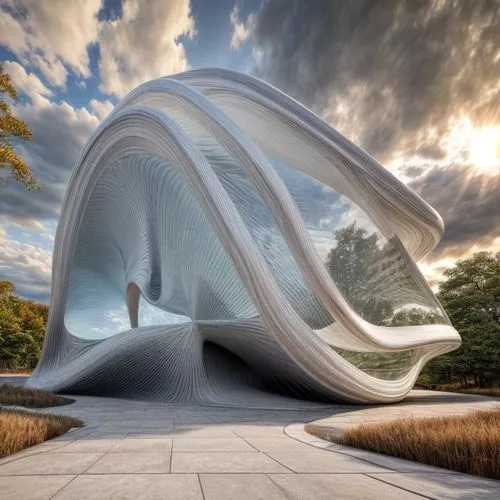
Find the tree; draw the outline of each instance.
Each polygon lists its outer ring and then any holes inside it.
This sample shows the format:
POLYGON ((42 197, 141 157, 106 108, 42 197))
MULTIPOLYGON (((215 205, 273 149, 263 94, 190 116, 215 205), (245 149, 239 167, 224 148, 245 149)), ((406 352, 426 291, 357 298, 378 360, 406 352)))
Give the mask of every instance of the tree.
POLYGON ((14 101, 17 97, 17 92, 8 74, 4 72, 3 65, 0 63, 0 168, 9 170, 13 178, 21 183, 29 189, 39 189, 39 185, 28 166, 20 156, 16 153, 11 139, 15 138, 27 141, 32 140, 32 132, 26 123, 12 114, 11 108, 6 100, 6 96, 14 101))
POLYGON ((48 307, 43 304, 38 304, 32 301, 22 299, 14 295, 15 287, 11 281, 0 281, 0 369, 30 369, 35 367, 40 355, 48 313, 48 307))
POLYGON ((451 321, 462 337, 462 346, 457 350, 434 359, 424 368, 423 375, 435 383, 449 383, 460 380, 464 386, 472 380, 474 384, 481 387, 490 386, 494 383, 500 381, 500 253, 477 252, 470 258, 460 260, 444 273, 445 279, 439 286, 438 297, 443 305, 451 321))
POLYGON ((374 233, 370 235, 365 229, 356 226, 355 222, 350 225, 335 231, 336 247, 332 248, 327 257, 327 268, 345 298, 354 310, 365 319, 375 324, 385 324, 393 316, 393 304, 379 293, 374 293, 374 287, 379 286, 377 276, 380 271, 380 263, 385 252, 378 247, 378 235, 374 233))
POLYGON ((495 255, 488 252, 478 252, 468 259, 458 260, 455 266, 443 272, 446 280, 440 283, 438 296, 445 307, 453 324, 457 327, 492 321, 500 326, 500 252, 495 255))

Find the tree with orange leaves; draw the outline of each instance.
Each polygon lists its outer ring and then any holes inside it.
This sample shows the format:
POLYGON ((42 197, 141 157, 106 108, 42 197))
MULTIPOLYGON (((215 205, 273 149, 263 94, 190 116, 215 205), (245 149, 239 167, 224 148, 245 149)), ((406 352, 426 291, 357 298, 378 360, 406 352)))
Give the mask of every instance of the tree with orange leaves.
POLYGON ((9 105, 6 101, 6 96, 14 100, 17 98, 17 93, 9 75, 5 73, 0 63, 0 169, 7 169, 13 178, 18 181, 31 190, 38 190, 40 186, 26 163, 16 152, 12 143, 12 138, 17 138, 26 141, 32 140, 32 132, 29 127, 25 122, 13 115, 9 105))

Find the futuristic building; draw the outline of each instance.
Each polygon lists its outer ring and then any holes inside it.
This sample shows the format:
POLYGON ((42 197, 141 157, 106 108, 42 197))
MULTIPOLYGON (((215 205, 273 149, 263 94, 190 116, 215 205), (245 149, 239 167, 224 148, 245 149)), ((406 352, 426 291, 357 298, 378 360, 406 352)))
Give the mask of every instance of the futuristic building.
POLYGON ((205 69, 150 81, 131 92, 98 127, 84 148, 69 183, 55 240, 50 311, 42 358, 28 385, 56 391, 229 404, 264 404, 269 391, 311 400, 380 403, 401 400, 412 387, 421 367, 433 357, 459 347, 460 338, 414 263, 436 246, 443 232, 442 220, 433 209, 373 159, 306 108, 273 87, 250 76, 219 69, 205 69))

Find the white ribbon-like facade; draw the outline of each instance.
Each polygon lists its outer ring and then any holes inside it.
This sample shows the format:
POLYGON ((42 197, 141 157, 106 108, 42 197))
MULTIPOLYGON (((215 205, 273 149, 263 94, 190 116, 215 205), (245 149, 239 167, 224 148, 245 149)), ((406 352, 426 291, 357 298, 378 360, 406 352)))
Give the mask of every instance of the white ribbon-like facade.
POLYGON ((460 346, 460 338, 414 263, 436 246, 443 232, 442 220, 432 208, 373 159, 308 110, 273 87, 246 75, 224 70, 205 69, 150 81, 131 92, 98 127, 84 148, 69 184, 56 236, 50 311, 42 358, 28 385, 61 391, 185 401, 262 405, 271 391, 313 400, 379 403, 397 401, 407 395, 426 360, 460 346))

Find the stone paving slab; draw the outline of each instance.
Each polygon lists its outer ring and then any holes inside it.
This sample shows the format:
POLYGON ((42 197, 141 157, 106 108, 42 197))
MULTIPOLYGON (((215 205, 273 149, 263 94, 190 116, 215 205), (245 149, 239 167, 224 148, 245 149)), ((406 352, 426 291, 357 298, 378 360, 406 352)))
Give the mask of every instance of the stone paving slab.
POLYGON ((39 445, 28 448, 17 453, 13 455, 7 456, 0 459, 0 465, 1 465, 18 460, 21 458, 39 454, 59 449, 65 446, 69 442, 52 442, 55 440, 51 440, 51 441, 43 443, 39 445))
MULTIPOLYGON (((77 499, 81 498, 162 499, 283 499, 359 498, 363 499, 462 498, 483 499, 500 498, 500 481, 493 481, 333 444, 305 433, 304 423, 313 420, 337 417, 347 424, 369 418, 384 419, 384 411, 391 415, 419 412, 424 415, 426 403, 430 414, 440 411, 436 405, 455 405, 454 411, 465 400, 445 397, 438 401, 433 394, 410 396, 410 403, 367 408, 342 405, 326 407, 312 403, 308 411, 302 405, 296 410, 225 408, 203 405, 148 402, 76 396, 74 404, 42 411, 76 416, 84 420, 87 426, 69 432, 63 436, 0 460, 0 499, 77 499)), ((466 400, 466 409, 492 403, 489 398, 466 400)))
POLYGON ((118 441, 118 443, 109 449, 109 453, 122 452, 170 452, 172 448, 172 439, 168 438, 158 438, 154 438, 140 439, 141 438, 131 439, 123 439, 118 441))
POLYGON ((0 498, 7 499, 46 500, 51 498, 77 476, 71 475, 31 475, 29 476, 0 476, 0 498))
POLYGON ((232 432, 237 435, 244 438, 271 438, 275 437, 280 438, 284 436, 282 427, 278 426, 241 425, 235 425, 231 427, 232 432))
POLYGON ((315 448, 297 441, 289 439, 286 435, 282 434, 281 437, 255 438, 246 438, 246 440, 251 446, 260 451, 268 453, 271 452, 292 452, 296 453, 301 452, 321 452, 321 450, 315 448))
POLYGON ((114 475, 89 475, 79 476, 56 495, 53 500, 75 500, 80 499, 107 500, 111 499, 132 500, 203 500, 203 495, 197 474, 172 475, 168 474, 116 474, 114 475))
POLYGON ((210 426, 198 427, 179 425, 171 431, 169 431, 165 434, 177 438, 237 438, 238 436, 229 429, 219 426, 210 426))
POLYGON ((117 439, 90 439, 86 440, 79 440, 70 442, 61 448, 56 448, 49 453, 61 453, 62 450, 65 453, 104 453, 110 451, 109 450, 121 442, 117 439))
POLYGON ((279 486, 266 475, 258 474, 200 474, 200 479, 204 494, 205 500, 281 500, 289 498, 279 486))
POLYGON ((12 461, 0 466, 0 476, 9 475, 21 475, 28 476, 32 474, 38 475, 77 474, 82 474, 94 463, 104 455, 101 453, 55 453, 49 452, 47 453, 41 453, 22 458, 12 461))
POLYGON ((375 499, 392 500, 410 500, 423 499, 420 495, 394 487, 367 476, 359 474, 335 474, 305 474, 283 475, 269 475, 270 479, 284 491, 283 498, 325 500, 331 500, 336 498, 358 500, 371 500, 375 499))
POLYGON ((386 469, 380 467, 352 457, 337 454, 327 451, 316 452, 309 452, 291 453, 273 452, 269 453, 269 456, 292 471, 298 473, 362 473, 386 471, 386 469))
POLYGON ((197 438, 173 438, 173 451, 178 452, 255 452, 255 448, 253 447, 244 440, 236 437, 232 438, 201 437, 197 438))
POLYGON ((92 474, 126 474, 149 473, 170 473, 171 454, 166 452, 130 452, 128 453, 108 453, 103 456, 88 469, 85 473, 92 474))
POLYGON ((226 452, 222 453, 212 452, 186 453, 179 452, 174 454, 172 458, 172 473, 220 473, 224 472, 229 473, 254 473, 291 472, 287 468, 282 465, 265 454, 260 452, 226 452))

